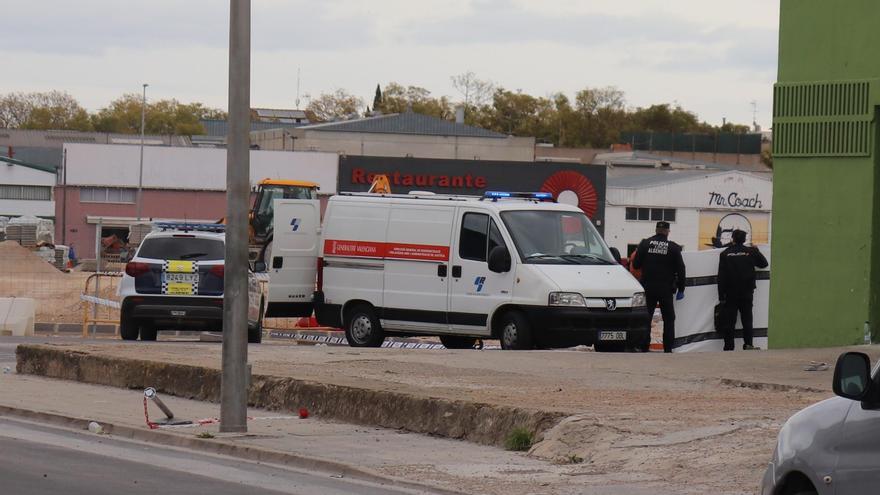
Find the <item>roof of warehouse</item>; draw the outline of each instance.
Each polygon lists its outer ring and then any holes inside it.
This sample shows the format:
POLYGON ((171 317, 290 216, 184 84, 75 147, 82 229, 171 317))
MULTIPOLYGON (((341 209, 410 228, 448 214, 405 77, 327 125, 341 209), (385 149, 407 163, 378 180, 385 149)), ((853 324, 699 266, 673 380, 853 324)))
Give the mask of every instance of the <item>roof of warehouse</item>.
POLYGON ((435 117, 412 112, 397 113, 346 121, 317 124, 302 127, 302 129, 310 131, 354 132, 367 133, 427 135, 470 137, 497 138, 507 138, 505 134, 454 122, 435 117))
POLYGON ((258 117, 263 118, 292 119, 306 119, 307 117, 305 111, 297 109, 281 109, 259 108, 252 108, 252 110, 258 117))
POLYGON ((762 180, 770 180, 762 175, 732 170, 646 170, 644 173, 614 177, 608 177, 607 182, 607 187, 613 188, 632 189, 637 189, 656 186, 690 180, 696 180, 713 176, 729 174, 739 174, 762 180))
POLYGON ((8 165, 15 165, 33 169, 36 170, 49 173, 56 173, 57 167, 50 165, 45 165, 26 162, 4 156, 0 156, 0 162, 5 163, 8 165))

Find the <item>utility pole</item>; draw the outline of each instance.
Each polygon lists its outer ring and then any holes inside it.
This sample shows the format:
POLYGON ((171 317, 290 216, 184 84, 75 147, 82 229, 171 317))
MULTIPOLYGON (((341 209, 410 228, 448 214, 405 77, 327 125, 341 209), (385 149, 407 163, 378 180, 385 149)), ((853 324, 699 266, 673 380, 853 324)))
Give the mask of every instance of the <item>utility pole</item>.
POLYGON ((142 194, 143 172, 144 153, 145 131, 145 119, 146 97, 146 89, 149 84, 143 84, 142 113, 141 118, 140 141, 140 151, 139 174, 137 196, 137 220, 140 221, 142 217, 142 194))
POLYGON ((250 64, 250 22, 251 0, 230 0, 230 13, 228 103, 229 127, 227 139, 227 198, 223 322, 220 432, 247 432, 247 320, 248 298, 248 238, 247 211, 249 196, 250 64))

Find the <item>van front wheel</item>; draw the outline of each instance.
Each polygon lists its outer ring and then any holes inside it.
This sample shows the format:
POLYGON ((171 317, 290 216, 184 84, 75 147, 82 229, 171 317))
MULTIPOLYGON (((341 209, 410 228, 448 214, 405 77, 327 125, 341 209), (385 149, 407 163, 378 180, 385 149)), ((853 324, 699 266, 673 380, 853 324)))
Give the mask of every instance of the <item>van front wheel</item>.
POLYGON ((372 307, 368 305, 361 304, 354 307, 348 312, 345 324, 345 332, 346 338, 350 346, 355 347, 380 347, 384 340, 384 333, 372 307))
POLYGON ((533 348, 533 343, 531 327, 527 319, 522 313, 515 311, 511 311, 502 316, 499 327, 499 336, 502 349, 509 350, 525 350, 533 348))

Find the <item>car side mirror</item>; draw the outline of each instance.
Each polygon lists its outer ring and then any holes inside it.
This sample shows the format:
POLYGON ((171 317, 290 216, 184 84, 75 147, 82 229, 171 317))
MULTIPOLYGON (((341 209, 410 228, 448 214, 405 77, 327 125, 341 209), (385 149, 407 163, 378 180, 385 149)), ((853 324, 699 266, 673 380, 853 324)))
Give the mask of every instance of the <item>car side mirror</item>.
POLYGON ((256 261, 258 262, 254 262, 253 271, 256 272, 266 272, 267 270, 267 266, 265 262, 263 261, 256 261))
POLYGON ((835 368, 833 382, 833 391, 838 396, 857 401, 863 401, 871 394, 870 359, 866 354, 859 352, 848 352, 841 355, 838 359, 835 368))
POLYGON ((509 250, 503 246, 496 246, 489 252, 488 261, 488 267, 490 271, 497 273, 504 273, 510 271, 511 267, 511 259, 509 250))
POLYGON ((609 247, 609 249, 615 261, 619 264, 621 263, 621 256, 620 252, 617 248, 613 247, 609 247))

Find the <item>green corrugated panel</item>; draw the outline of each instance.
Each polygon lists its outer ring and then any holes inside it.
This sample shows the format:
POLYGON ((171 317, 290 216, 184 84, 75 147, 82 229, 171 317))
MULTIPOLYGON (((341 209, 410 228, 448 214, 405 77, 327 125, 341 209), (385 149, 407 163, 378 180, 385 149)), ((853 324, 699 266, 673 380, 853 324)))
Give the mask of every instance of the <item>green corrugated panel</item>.
POLYGON ((877 82, 873 80, 779 83, 774 88, 774 155, 782 157, 841 156, 871 156, 873 143, 872 128, 877 82))

